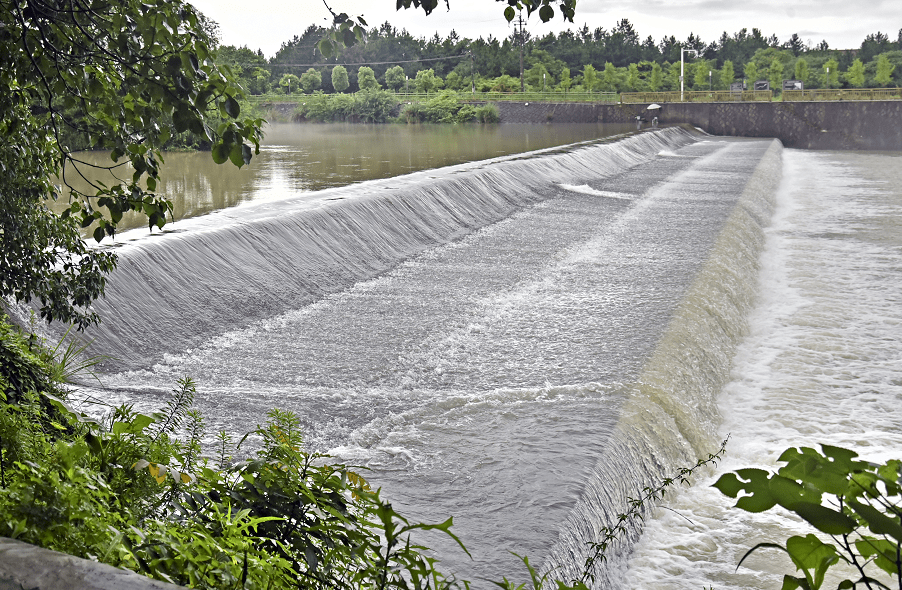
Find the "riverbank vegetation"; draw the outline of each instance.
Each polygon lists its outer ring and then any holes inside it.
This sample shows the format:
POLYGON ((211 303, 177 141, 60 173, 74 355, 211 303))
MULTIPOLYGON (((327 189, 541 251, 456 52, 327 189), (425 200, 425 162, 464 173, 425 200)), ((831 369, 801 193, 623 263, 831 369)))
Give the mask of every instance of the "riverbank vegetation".
POLYGON ((496 123, 499 119, 498 108, 491 104, 470 104, 466 102, 469 97, 452 91, 442 91, 423 101, 404 101, 394 94, 383 90, 366 89, 352 94, 336 94, 330 95, 320 92, 315 92, 301 99, 295 112, 296 120, 319 122, 336 122, 343 121, 369 123, 403 122, 412 123, 496 123))
POLYGON ((610 29, 584 27, 538 37, 515 33, 504 39, 467 39, 453 33, 446 37, 418 38, 387 23, 366 31, 366 42, 337 48, 332 58, 308 51, 329 32, 312 24, 303 33, 283 43, 277 54, 270 59, 246 47, 221 46, 216 60, 232 67, 251 94, 309 94, 318 90, 328 94, 380 88, 397 93, 430 93, 445 89, 460 92, 543 92, 562 95, 571 92, 634 92, 679 90, 680 48, 698 51, 697 56, 685 55, 685 90, 729 90, 731 83, 745 81, 749 89, 754 81, 765 80, 778 92, 784 80, 801 80, 806 88, 880 88, 902 86, 902 29, 896 39, 880 32, 867 36, 857 48, 833 49, 824 41, 812 46, 795 34, 785 41, 756 29, 738 31, 707 42, 692 34, 684 41, 671 36, 658 40, 643 38, 625 18, 610 29), (347 85, 337 89, 332 82, 332 70, 340 68, 347 73, 347 85), (524 63, 521 87, 519 52, 522 41, 524 63), (340 64, 369 64, 348 67, 340 64))
POLYGON ((125 404, 91 416, 70 406, 65 385, 53 376, 68 373, 66 359, 0 318, 0 489, 0 535, 145 574, 153 578, 196 588, 444 588, 458 585, 435 569, 435 561, 408 538, 411 532, 437 530, 452 536, 451 520, 431 525, 408 522, 366 484, 366 480, 347 466, 329 463, 326 456, 305 452, 297 418, 290 413, 272 410, 263 425, 237 442, 225 431, 216 436, 215 450, 201 448, 205 437, 204 418, 193 409, 194 385, 188 378, 179 381, 164 409, 148 416, 125 404), (248 458, 235 461, 237 452, 248 458))

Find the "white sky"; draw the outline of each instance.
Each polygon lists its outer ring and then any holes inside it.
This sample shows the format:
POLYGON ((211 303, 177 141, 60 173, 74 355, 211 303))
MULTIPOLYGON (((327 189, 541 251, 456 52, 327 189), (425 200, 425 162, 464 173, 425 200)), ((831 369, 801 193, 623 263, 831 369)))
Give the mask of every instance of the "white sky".
MULTIPOLYGON (((535 36, 581 26, 612 28, 620 19, 627 18, 643 40, 650 35, 658 42, 665 36, 673 35, 684 41, 692 31, 706 43, 714 41, 725 31, 731 35, 742 28, 759 28, 766 37, 774 33, 784 42, 793 32, 815 45, 825 38, 832 48, 858 48, 866 35, 881 31, 895 41, 902 24, 902 0, 578 0, 574 24, 565 23, 558 14, 552 23, 544 24, 534 14, 526 28, 535 36)), ((300 34, 311 24, 328 25, 332 20, 322 0, 190 0, 198 9, 220 24, 223 44, 261 49, 267 57, 272 57, 283 43, 300 34)), ((453 28, 462 37, 474 38, 493 36, 503 39, 512 32, 502 14, 506 4, 490 0, 451 0, 451 10, 447 10, 442 2, 429 18, 419 9, 395 11, 395 0, 326 0, 334 11, 363 16, 371 28, 389 20, 399 30, 405 28, 417 37, 431 37, 436 31, 444 38, 453 28)))

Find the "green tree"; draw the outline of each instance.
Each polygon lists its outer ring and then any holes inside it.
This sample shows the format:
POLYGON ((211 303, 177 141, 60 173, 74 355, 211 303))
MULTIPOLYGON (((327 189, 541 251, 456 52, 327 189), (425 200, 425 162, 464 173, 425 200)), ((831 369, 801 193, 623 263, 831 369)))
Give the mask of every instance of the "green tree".
POLYGON ((877 59, 875 79, 878 85, 887 86, 892 82, 892 75, 895 69, 895 65, 891 64, 886 54, 881 54, 877 59))
POLYGON ((558 87, 566 93, 570 89, 572 85, 572 80, 570 76, 570 69, 565 67, 561 71, 561 79, 558 85, 558 87))
POLYGON ((341 93, 348 89, 350 85, 347 71, 345 67, 341 65, 337 65, 332 68, 331 77, 332 85, 336 92, 341 93))
POLYGON ((297 92, 301 89, 301 83, 299 77, 293 74, 287 73, 280 78, 279 85, 285 94, 290 94, 297 92))
POLYGON ((263 68, 255 67, 252 72, 253 76, 248 85, 248 89, 252 95, 259 95, 268 92, 270 83, 269 80, 271 75, 269 71, 263 68))
POLYGON ((639 91, 641 84, 641 80, 637 63, 631 63, 628 67, 627 87, 632 91, 639 91))
POLYGON ((846 81, 852 86, 858 88, 864 86, 865 80, 865 67, 861 60, 856 58, 846 71, 845 76, 846 81))
POLYGON ((653 63, 651 73, 649 80, 650 86, 651 91, 656 91, 660 90, 662 84, 663 78, 662 67, 657 63, 653 63))
POLYGON ((720 72, 720 83, 722 88, 728 90, 735 79, 735 74, 733 62, 726 59, 720 72))
POLYGON ((376 90, 380 89, 380 86, 371 67, 361 66, 358 70, 358 86, 360 90, 376 90))
POLYGON ((796 62, 794 69, 794 73, 795 79, 800 80, 803 84, 806 88, 810 77, 810 71, 808 63, 805 59, 800 57, 796 62))
POLYGON ((757 65, 753 62, 748 62, 744 68, 745 78, 747 79, 749 88, 752 89, 754 84, 758 79, 759 73, 757 65))
POLYGON ((309 94, 321 87, 322 81, 322 76, 319 70, 314 68, 310 68, 300 76, 300 85, 303 90, 303 92, 309 94))
POLYGON ((397 92, 405 87, 406 77, 405 72, 401 66, 394 66, 387 69, 384 75, 385 86, 393 91, 397 92))
POLYGON ((42 319, 77 323, 81 328, 100 320, 88 306, 104 292, 105 276, 116 264, 116 255, 108 250, 88 249, 78 230, 93 225, 95 241, 113 235, 125 211, 137 211, 147 215, 150 227, 163 227, 173 208, 170 202, 156 193, 162 149, 174 134, 190 132, 212 145, 212 155, 217 164, 230 160, 239 167, 249 162, 260 141, 262 121, 241 118, 239 101, 242 91, 233 75, 215 65, 212 49, 216 42, 193 7, 179 0, 123 0, 113 3, 90 0, 68 0, 63 11, 45 3, 0 2, 0 192, 0 296, 17 301, 38 300, 42 319), (55 183, 66 184, 86 166, 74 151, 78 147, 111 150, 111 168, 126 159, 135 172, 122 182, 79 190, 70 187, 71 202, 60 215, 50 211, 49 202, 61 196, 55 183))
POLYGON ((554 80, 544 65, 540 63, 538 63, 524 72, 524 77, 527 84, 531 86, 535 90, 541 90, 551 88, 554 84, 554 80))
POLYGON ((708 90, 713 80, 712 69, 712 64, 711 64, 705 60, 699 60, 693 65, 695 66, 694 79, 694 90, 708 90))
POLYGON ((415 80, 415 85, 418 92, 428 93, 435 89, 438 85, 434 70, 430 68, 431 69, 420 70, 417 72, 415 80))
POLYGON ((513 92, 519 90, 520 86, 519 79, 506 74, 493 79, 492 81, 490 89, 493 92, 513 92))
POLYGON ((834 88, 838 86, 840 73, 839 70, 839 65, 835 58, 831 58, 823 64, 822 69, 823 73, 824 87, 829 88, 834 88))
POLYGON ((591 64, 583 66, 582 85, 585 90, 590 92, 594 90, 598 82, 596 70, 591 64))
POLYGON ((784 72, 783 63, 777 59, 773 59, 768 69, 768 80, 770 83, 771 89, 775 91, 782 90, 783 72, 784 72))

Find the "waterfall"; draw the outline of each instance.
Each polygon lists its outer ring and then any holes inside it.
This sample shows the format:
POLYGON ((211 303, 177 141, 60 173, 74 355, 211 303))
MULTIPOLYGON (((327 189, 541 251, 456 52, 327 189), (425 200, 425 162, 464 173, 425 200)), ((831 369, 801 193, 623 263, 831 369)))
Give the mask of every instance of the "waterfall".
MULTIPOLYGON (((615 525, 618 515, 629 509, 629 498, 639 498, 644 487, 653 486, 718 449, 719 441, 716 434, 720 419, 715 398, 729 379, 731 358, 746 329, 746 315, 755 301, 759 256, 764 245, 764 231, 769 224, 780 179, 782 146, 775 139, 751 176, 704 265, 681 302, 656 349, 635 382, 624 386, 626 397, 615 432, 586 482, 582 497, 562 528, 559 539, 543 568, 565 581, 579 576, 588 553, 587 544, 599 539, 602 527, 615 525)), ((641 522, 634 520, 620 543, 614 545, 598 575, 597 588, 617 588, 630 548, 641 532, 641 522)), ((641 513, 647 517, 651 507, 641 513)))
POLYGON ((123 235, 117 247, 120 262, 108 281, 105 298, 94 303, 104 322, 88 334, 96 340, 95 352, 116 359, 106 363, 105 370, 150 366, 166 352, 191 348, 217 333, 301 307, 362 280, 377 276, 420 251, 455 240, 544 199, 549 182, 601 179, 651 159, 662 150, 670 150, 693 141, 693 136, 679 127, 656 133, 639 134, 617 142, 592 142, 574 149, 557 149, 434 170, 386 180, 373 181, 286 200, 243 206, 176 224, 175 230, 135 240, 136 231, 123 235))

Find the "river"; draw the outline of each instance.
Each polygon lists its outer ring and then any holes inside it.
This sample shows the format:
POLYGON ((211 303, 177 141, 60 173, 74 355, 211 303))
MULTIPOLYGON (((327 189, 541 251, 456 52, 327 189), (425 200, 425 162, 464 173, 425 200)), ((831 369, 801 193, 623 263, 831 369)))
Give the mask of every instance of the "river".
MULTIPOLYGON (((89 393, 147 408, 160 406, 178 378, 189 374, 198 382, 198 403, 212 430, 248 431, 275 405, 299 413, 310 447, 369 469, 368 476, 403 513, 435 522, 454 515, 456 532, 474 555, 473 561, 442 538, 429 539, 447 569, 486 588, 485 579, 525 576, 512 550, 565 577, 578 573, 586 547, 642 487, 714 450, 727 431, 733 434, 727 468, 772 462, 779 450, 797 440, 862 445, 883 456, 899 446, 900 383, 891 363, 899 359, 899 257, 897 156, 796 152, 771 141, 701 137, 675 128, 610 140, 580 140, 576 145, 522 156, 458 156, 452 165, 314 190, 276 180, 246 185, 282 187, 267 196, 177 223, 164 235, 128 232, 119 240, 120 268, 111 278, 94 349, 115 358, 103 366, 103 387, 89 393)), ((666 510, 650 520, 645 535, 631 529, 624 549, 599 576, 598 587, 769 587, 776 574, 767 560, 752 573, 730 573, 750 538, 748 515, 726 511, 704 482, 677 497, 675 506, 695 524, 688 528, 666 510)), ((297 164, 271 167, 271 176, 301 177, 297 164)))

